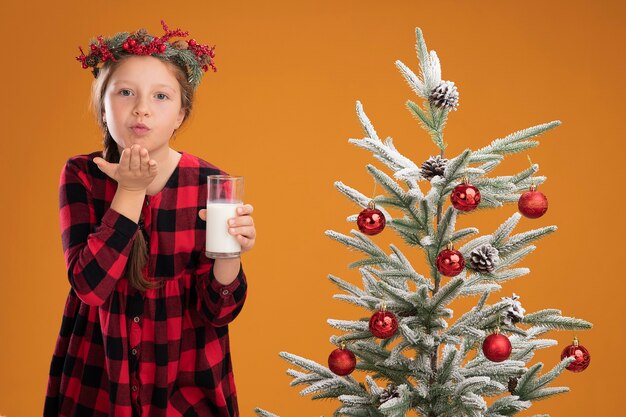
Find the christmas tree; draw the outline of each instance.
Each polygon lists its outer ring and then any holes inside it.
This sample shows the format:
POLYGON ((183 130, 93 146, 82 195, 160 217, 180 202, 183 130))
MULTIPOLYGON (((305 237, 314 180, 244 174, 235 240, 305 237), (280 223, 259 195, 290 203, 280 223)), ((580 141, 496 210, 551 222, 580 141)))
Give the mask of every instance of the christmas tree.
MULTIPOLYGON (((459 95, 454 82, 442 81, 440 63, 435 51, 428 51, 421 30, 416 28, 416 51, 420 62, 419 76, 398 60, 396 65, 412 89, 423 101, 422 106, 408 100, 407 106, 441 152, 418 165, 400 153, 390 138, 381 141, 358 101, 356 111, 365 133, 363 139, 350 139, 351 143, 370 152, 392 171, 392 176, 371 164, 366 168, 385 193, 371 198, 339 181, 334 184, 338 190, 364 209, 347 220, 357 223, 359 231, 351 230, 351 236, 328 230, 327 235, 364 256, 349 266, 360 270, 362 288, 332 275, 328 277, 344 292, 334 297, 367 310, 371 316, 358 320, 328 320, 329 324, 345 333, 330 339, 338 348, 329 355, 328 366, 282 351, 281 356, 304 371, 288 370, 293 386, 305 385, 301 395, 313 394, 313 399, 336 398, 340 403, 335 416, 404 416, 410 411, 424 417, 511 416, 530 407, 533 401, 568 391, 567 387, 548 386, 565 368, 578 373, 589 365, 590 353, 576 340, 562 352, 555 366, 542 374, 543 363, 529 364, 536 350, 555 346, 557 341, 540 337, 552 330, 579 330, 591 328, 591 322, 563 316, 559 310, 550 308, 526 314, 518 296, 495 297, 501 283, 529 274, 529 268, 513 267, 535 249, 533 242, 555 231, 555 225, 518 233, 512 233, 521 217, 539 218, 548 210, 547 198, 537 189, 547 178, 535 175, 539 167, 535 164, 513 176, 488 176, 507 156, 539 145, 535 137, 561 124, 554 121, 515 132, 475 151, 468 149, 454 158, 446 159, 443 131, 450 111, 458 109, 459 95), (455 230, 457 217, 477 210, 498 208, 516 202, 519 209, 492 233, 478 236, 479 230, 472 227, 455 230), (423 252, 430 267, 429 275, 423 275, 414 269, 403 251, 391 243, 389 254, 376 244, 374 236, 387 227, 397 233, 410 249, 423 252), (456 298, 476 296, 477 305, 456 318, 450 305, 456 298), (361 383, 350 374, 355 368, 367 374, 361 383), (399 213, 394 217, 388 212, 392 209, 399 213)), ((277 416, 257 407, 257 414, 268 417, 277 416)))

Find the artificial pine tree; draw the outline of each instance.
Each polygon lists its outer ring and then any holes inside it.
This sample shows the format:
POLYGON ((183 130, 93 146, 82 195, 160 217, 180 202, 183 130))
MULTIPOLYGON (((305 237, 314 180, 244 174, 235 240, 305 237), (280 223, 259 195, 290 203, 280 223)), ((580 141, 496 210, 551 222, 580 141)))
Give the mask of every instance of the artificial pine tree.
MULTIPOLYGON (((358 101, 355 110, 367 136, 349 141, 369 151, 392 171, 393 176, 370 164, 366 169, 387 193, 372 199, 339 181, 334 184, 343 194, 364 208, 382 213, 383 223, 368 212, 368 223, 350 236, 333 231, 325 232, 329 237, 363 254, 364 258, 349 265, 359 269, 363 283, 362 289, 331 274, 330 279, 346 293, 334 296, 367 310, 372 317, 359 320, 328 320, 329 324, 345 333, 330 339, 338 348, 329 356, 330 368, 291 353, 281 352, 282 357, 306 371, 289 370, 293 385, 307 385, 300 394, 313 394, 313 399, 336 398, 340 403, 335 416, 404 416, 411 410, 424 417, 511 416, 530 407, 533 401, 568 391, 568 387, 546 387, 566 368, 578 372, 589 364, 589 353, 576 342, 563 351, 563 358, 551 371, 538 375, 544 364, 528 365, 536 350, 555 346, 557 341, 539 338, 550 330, 579 330, 592 328, 588 321, 563 316, 557 309, 545 309, 526 315, 518 296, 495 298, 501 283, 528 274, 530 269, 513 266, 535 249, 531 242, 557 230, 552 226, 511 234, 522 215, 515 213, 490 234, 474 237, 480 232, 475 228, 454 229, 458 215, 470 215, 474 209, 488 209, 519 202, 521 194, 543 183, 546 177, 533 175, 538 171, 537 163, 512 176, 487 176, 507 155, 535 147, 540 143, 533 138, 561 124, 555 121, 518 131, 475 151, 469 149, 449 160, 444 158, 443 129, 450 110, 456 110, 459 104, 459 94, 453 82, 442 81, 440 63, 435 51, 428 51, 421 30, 416 28, 417 54, 420 61, 420 77, 398 60, 396 65, 414 92, 423 99, 423 108, 409 100, 406 105, 440 150, 440 154, 418 165, 401 154, 390 138, 381 141, 358 101), (392 244, 389 254, 375 243, 376 237, 369 233, 373 223, 377 234, 384 226, 399 234, 412 250, 423 251, 430 266, 429 277, 416 272, 401 249, 392 244), (477 296, 477 305, 457 318, 448 305, 460 296, 477 296), (363 384, 349 374, 355 366, 366 374, 363 384), (403 216, 392 217, 383 206, 399 211, 403 216), (421 187, 425 184, 429 188, 426 195, 421 187), (464 241, 458 250, 452 247, 464 241), (485 397, 498 397, 487 402, 485 397)), ((542 195, 540 211, 547 211, 547 199, 542 195)), ((257 408, 258 415, 269 417, 276 415, 257 408)), ((356 222, 357 214, 347 219, 356 222)))

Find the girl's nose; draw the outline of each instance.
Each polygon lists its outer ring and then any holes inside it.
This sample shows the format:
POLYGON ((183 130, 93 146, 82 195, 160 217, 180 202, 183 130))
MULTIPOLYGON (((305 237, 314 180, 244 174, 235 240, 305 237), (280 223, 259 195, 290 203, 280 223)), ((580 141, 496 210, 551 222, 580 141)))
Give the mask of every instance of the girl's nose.
POLYGON ((138 98, 137 102, 136 100, 136 105, 134 109, 134 114, 137 116, 148 116, 150 113, 149 107, 146 99, 142 98, 138 98))

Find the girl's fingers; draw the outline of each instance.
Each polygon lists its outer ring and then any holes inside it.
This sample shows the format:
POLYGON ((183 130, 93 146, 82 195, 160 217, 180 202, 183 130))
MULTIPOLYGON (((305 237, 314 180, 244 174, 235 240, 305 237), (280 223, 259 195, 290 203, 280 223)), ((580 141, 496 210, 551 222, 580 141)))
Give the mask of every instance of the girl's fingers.
POLYGON ((97 164, 98 168, 103 172, 109 177, 115 180, 116 180, 116 173, 118 166, 118 164, 113 164, 108 162, 102 158, 98 157, 96 157, 93 161, 97 164))
POLYGON ((129 167, 129 152, 128 148, 124 148, 120 156, 119 168, 123 170, 127 170, 129 167))
POLYGON ((204 209, 201 209, 199 212, 199 216, 202 220, 206 221, 206 211, 208 210, 204 209))
POLYGON ((140 158, 141 162, 140 169, 143 172, 148 172, 149 174, 150 169, 149 165, 150 157, 148 152, 146 148, 141 148, 140 153, 140 158))
POLYGON ((251 239, 255 239, 256 235, 256 231, 254 227, 250 226, 246 226, 242 227, 229 227, 228 231, 229 231, 230 234, 235 235, 241 235, 247 238, 251 239))
POLYGON ((241 226, 250 226, 254 225, 254 221, 252 217, 248 216, 240 216, 242 217, 238 217, 229 219, 228 224, 230 226, 236 227, 241 226))
POLYGON ((254 244, 254 239, 250 239, 245 237, 246 236, 239 235, 236 237, 242 248, 242 251, 245 251, 251 249, 251 248, 254 244))
POLYGON ((140 169, 141 158, 139 153, 140 147, 139 145, 133 145, 131 148, 130 163, 130 167, 131 171, 139 171, 140 169))
POLYGON ((237 209, 237 214, 240 215, 248 215, 252 213, 253 211, 253 206, 249 204, 245 204, 237 209))

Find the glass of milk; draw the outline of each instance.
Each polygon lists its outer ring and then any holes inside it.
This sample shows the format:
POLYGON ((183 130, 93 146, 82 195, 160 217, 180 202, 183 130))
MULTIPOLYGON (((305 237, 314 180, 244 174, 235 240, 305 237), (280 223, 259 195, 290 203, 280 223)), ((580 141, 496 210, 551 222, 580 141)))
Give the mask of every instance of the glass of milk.
POLYGON ((208 192, 207 196, 206 231, 206 256, 213 259, 220 258, 234 258, 240 256, 241 247, 235 236, 228 232, 228 220, 237 216, 235 208, 243 206, 243 177, 239 176, 213 175, 208 175, 207 180, 208 192))

